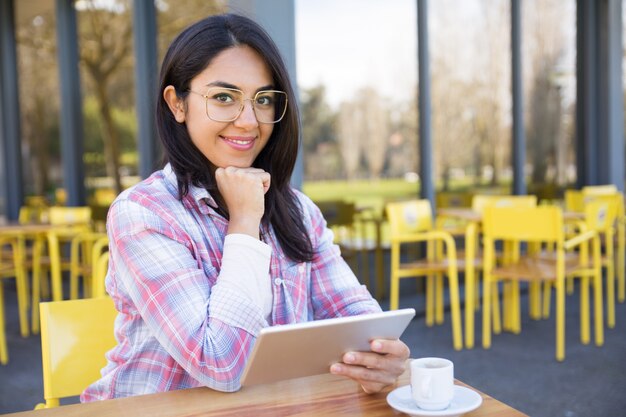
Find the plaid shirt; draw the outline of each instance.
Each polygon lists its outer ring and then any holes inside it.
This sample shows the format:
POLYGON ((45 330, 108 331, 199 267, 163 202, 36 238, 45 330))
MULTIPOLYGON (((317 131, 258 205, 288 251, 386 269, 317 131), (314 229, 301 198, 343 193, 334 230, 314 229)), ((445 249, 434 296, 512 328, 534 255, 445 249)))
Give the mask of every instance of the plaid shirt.
MULTIPOLYGON (((107 353, 108 364, 102 371, 102 377, 83 392, 81 402, 203 386, 222 391, 234 391, 240 389, 240 376, 259 330, 267 324, 260 307, 232 286, 220 285, 219 277, 223 245, 229 222, 214 211, 215 203, 207 190, 191 186, 188 194, 182 201, 178 200, 177 182, 172 167, 168 166, 119 196, 109 210, 107 227, 110 240, 110 262, 106 285, 119 313, 115 323, 117 346, 107 353)), ((271 324, 277 325, 381 311, 379 306, 341 258, 338 247, 332 243, 333 236, 319 210, 305 195, 296 191, 303 213, 303 218, 315 251, 314 261, 306 263, 294 262, 283 253, 272 228, 262 227, 263 239, 272 250, 268 278, 272 281, 273 302, 271 324)))

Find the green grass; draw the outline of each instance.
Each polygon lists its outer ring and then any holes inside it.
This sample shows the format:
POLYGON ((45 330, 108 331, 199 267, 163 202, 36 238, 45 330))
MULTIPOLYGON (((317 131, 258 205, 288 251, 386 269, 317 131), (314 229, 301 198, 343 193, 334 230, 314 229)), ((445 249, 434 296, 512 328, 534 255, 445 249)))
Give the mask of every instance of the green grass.
POLYGON ((353 202, 360 208, 372 208, 381 212, 386 201, 419 196, 419 185, 400 179, 387 179, 385 180, 326 181, 312 182, 304 182, 302 191, 315 201, 342 200, 353 202))

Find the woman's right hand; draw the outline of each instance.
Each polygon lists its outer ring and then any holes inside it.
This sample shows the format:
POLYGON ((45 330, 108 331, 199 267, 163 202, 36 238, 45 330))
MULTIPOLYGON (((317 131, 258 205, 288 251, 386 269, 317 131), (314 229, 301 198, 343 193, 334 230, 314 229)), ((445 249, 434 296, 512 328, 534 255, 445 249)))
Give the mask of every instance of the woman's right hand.
POLYGON ((264 195, 269 190, 271 178, 270 174, 259 168, 249 168, 227 167, 217 169, 215 173, 216 182, 221 195, 228 209, 229 219, 228 234, 235 233, 247 234, 258 239, 260 222, 264 212, 264 195))

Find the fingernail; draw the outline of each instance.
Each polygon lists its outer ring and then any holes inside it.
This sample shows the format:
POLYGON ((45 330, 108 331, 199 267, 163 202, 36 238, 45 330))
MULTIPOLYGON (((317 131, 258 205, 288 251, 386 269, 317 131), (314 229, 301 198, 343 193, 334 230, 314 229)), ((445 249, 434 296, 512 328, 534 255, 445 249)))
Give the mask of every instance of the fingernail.
POLYGON ((337 364, 333 364, 330 369, 331 373, 340 373, 341 371, 341 366, 337 364))
POLYGON ((372 349, 377 351, 378 350, 382 349, 382 343, 376 341, 372 343, 372 349))
POLYGON ((349 353, 344 356, 344 362, 349 363, 351 363, 355 361, 355 358, 354 354, 349 353))

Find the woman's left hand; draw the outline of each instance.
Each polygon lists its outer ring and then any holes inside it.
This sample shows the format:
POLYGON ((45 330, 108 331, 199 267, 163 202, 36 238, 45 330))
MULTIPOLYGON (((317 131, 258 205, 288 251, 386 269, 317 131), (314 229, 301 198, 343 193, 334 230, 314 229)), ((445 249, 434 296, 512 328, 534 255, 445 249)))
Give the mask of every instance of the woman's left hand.
POLYGON ((342 363, 333 364, 330 369, 331 373, 337 375, 342 375, 352 379, 360 383, 366 393, 375 393, 380 391, 387 386, 394 384, 399 376, 405 371, 405 363, 410 355, 410 350, 406 344, 399 340, 388 340, 378 339, 371 342, 370 347, 372 352, 348 352, 344 354, 342 363))

